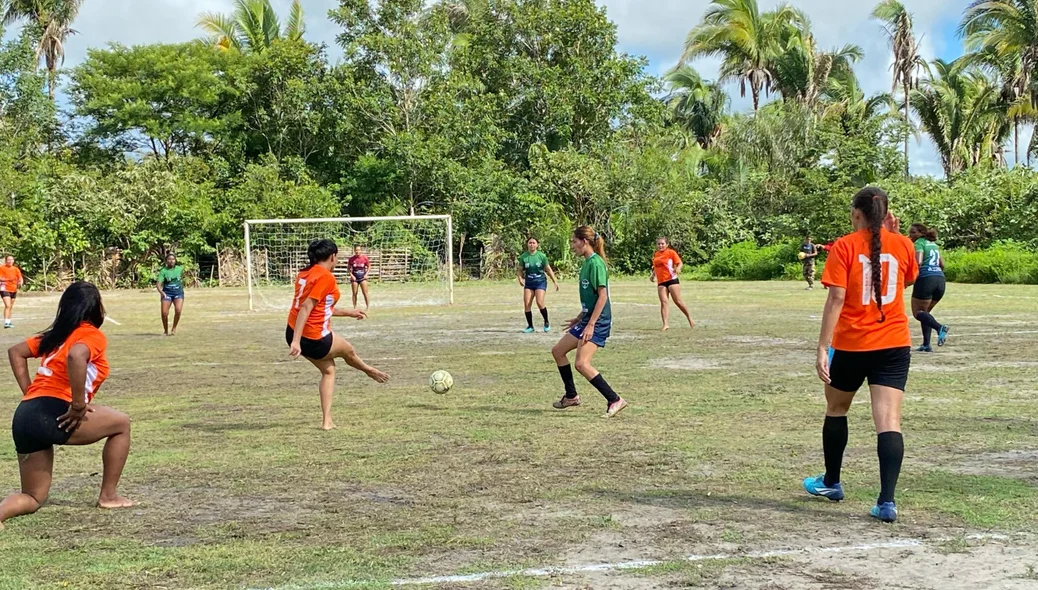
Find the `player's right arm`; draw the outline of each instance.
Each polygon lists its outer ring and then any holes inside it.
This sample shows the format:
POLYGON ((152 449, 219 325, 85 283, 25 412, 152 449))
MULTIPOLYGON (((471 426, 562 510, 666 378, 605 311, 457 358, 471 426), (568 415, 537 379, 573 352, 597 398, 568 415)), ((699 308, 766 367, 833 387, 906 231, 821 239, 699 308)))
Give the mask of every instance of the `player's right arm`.
POLYGON ((831 381, 829 373, 829 349, 832 342, 834 332, 844 305, 846 294, 846 288, 830 286, 828 290, 828 296, 823 313, 821 329, 818 344, 816 364, 816 368, 819 378, 828 385, 831 381))
POLYGON ((11 367, 15 378, 23 395, 27 393, 28 389, 31 384, 31 379, 28 366, 28 359, 35 356, 27 341, 23 341, 9 348, 8 354, 11 367))
POLYGON ((521 286, 525 287, 524 272, 524 266, 522 262, 521 257, 517 264, 516 271, 517 281, 521 286))
POLYGON ((164 279, 162 270, 160 270, 157 276, 156 281, 156 288, 160 295, 164 295, 163 291, 163 287, 164 279))
POLYGON ((316 304, 315 300, 307 296, 304 301, 300 303, 297 318, 292 330, 294 330, 292 343, 290 345, 290 357, 295 358, 301 356, 301 339, 307 321, 316 304))

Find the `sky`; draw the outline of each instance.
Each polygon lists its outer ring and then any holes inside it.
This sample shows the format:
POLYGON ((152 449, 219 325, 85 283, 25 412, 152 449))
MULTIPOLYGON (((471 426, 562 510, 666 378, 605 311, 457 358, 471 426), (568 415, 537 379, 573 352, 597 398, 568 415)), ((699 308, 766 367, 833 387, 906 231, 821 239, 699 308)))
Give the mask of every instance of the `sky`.
MULTIPOLYGON (((229 12, 233 0, 86 0, 74 28, 79 32, 66 43, 66 67, 74 66, 83 60, 89 47, 102 47, 113 42, 129 45, 159 42, 183 42, 201 35, 195 25, 198 14, 205 11, 229 12)), ((705 12, 710 0, 595 0, 606 9, 608 17, 617 25, 620 51, 649 58, 648 72, 659 76, 675 65, 679 59, 685 37, 705 12)), ((868 17, 877 0, 791 0, 790 3, 808 14, 820 47, 827 48, 853 43, 864 48, 865 59, 855 68, 866 93, 889 92, 891 84, 891 58, 886 39, 878 23, 868 17)), ((921 49, 925 58, 955 59, 962 54, 961 42, 956 33, 958 22, 969 0, 901 0, 914 15, 916 32, 921 38, 921 49)), ((327 19, 328 10, 338 5, 337 0, 303 0, 308 40, 328 44, 330 56, 336 57, 335 36, 338 28, 327 19)), ((912 173, 940 176, 942 172, 939 160, 928 139, 923 137, 920 144, 912 147, 912 173)), ((701 60, 693 64, 707 80, 717 77, 717 61, 701 60)), ((749 100, 738 98, 738 86, 733 84, 729 88, 735 109, 749 109, 749 100)), ((271 0, 280 14, 287 15, 290 0, 271 0)), ((761 10, 768 10, 779 4, 779 0, 759 0, 761 10)))

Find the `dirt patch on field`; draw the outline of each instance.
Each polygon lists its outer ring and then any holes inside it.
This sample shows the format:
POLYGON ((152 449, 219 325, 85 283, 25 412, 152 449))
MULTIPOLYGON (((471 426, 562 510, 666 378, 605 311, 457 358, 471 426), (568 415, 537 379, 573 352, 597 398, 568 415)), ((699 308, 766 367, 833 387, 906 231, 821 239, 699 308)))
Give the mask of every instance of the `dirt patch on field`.
POLYGON ((726 336, 723 341, 758 346, 796 347, 807 346, 809 341, 798 339, 794 339, 756 336, 726 336))
POLYGON ((987 476, 1012 477, 1038 483, 1038 450, 1013 450, 1004 452, 979 454, 948 468, 958 473, 987 476))
POLYGON ((723 366, 719 361, 691 356, 684 356, 682 357, 675 357, 656 359, 650 362, 649 366, 653 368, 669 369, 674 370, 699 371, 723 369, 723 366))

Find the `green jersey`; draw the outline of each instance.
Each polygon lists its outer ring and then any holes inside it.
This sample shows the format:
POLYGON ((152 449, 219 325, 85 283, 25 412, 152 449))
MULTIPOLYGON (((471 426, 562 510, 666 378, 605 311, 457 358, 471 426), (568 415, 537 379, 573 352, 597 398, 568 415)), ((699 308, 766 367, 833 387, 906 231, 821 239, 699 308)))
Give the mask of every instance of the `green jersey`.
POLYGON ((179 265, 172 268, 164 266, 160 269, 156 280, 161 283, 163 289, 183 290, 182 280, 184 267, 179 265))
POLYGON ((524 270, 526 280, 532 280, 536 281, 545 279, 545 270, 548 266, 548 259, 543 253, 539 251, 532 253, 525 251, 519 256, 519 264, 524 270))
POLYGON ((580 273, 580 297, 584 319, 589 319, 598 301, 598 288, 606 287, 606 302, 598 322, 611 322, 611 307, 608 297, 608 274, 606 265, 603 259, 595 253, 583 263, 580 273))
POLYGON ((921 277, 939 275, 943 275, 943 271, 939 264, 941 259, 939 246, 935 243, 922 236, 914 242, 915 251, 923 254, 919 275, 921 277))

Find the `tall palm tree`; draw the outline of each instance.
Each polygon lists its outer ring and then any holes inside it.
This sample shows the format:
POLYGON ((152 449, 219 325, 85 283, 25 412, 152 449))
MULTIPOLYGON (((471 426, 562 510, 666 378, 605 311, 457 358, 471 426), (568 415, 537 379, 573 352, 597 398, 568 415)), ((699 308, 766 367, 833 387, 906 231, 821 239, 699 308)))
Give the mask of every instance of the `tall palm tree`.
POLYGON ((3 4, 3 22, 5 26, 21 20, 27 21, 31 27, 35 28, 39 38, 35 52, 36 60, 44 60, 48 74, 48 91, 50 98, 54 100, 57 84, 57 73, 65 58, 65 42, 69 36, 76 33, 71 27, 78 14, 84 0, 6 0, 3 4))
POLYGON ((301 40, 305 32, 302 6, 300 0, 293 0, 286 25, 283 30, 280 22, 269 0, 235 0, 235 8, 231 14, 204 12, 198 18, 196 26, 210 34, 202 41, 221 50, 235 50, 243 52, 261 53, 278 39, 301 40))
MULTIPOLYGON (((1038 105, 1038 89, 1032 74, 1038 66, 1038 4, 1033 0, 978 0, 971 3, 967 8, 959 29, 960 35, 964 37, 966 48, 975 53, 978 58, 998 71, 1003 84, 1003 100, 1016 106, 1011 116, 1014 127, 1014 142, 1017 162, 1019 159, 1019 124, 1026 122, 1038 105), (1029 103, 1029 108, 1018 99, 1025 97, 1029 103)), ((1028 160, 1032 152, 1028 149, 1028 160)))
MULTIPOLYGON (((917 87, 921 71, 928 66, 919 53, 918 41, 914 33, 912 16, 898 0, 882 0, 874 9, 872 17, 883 22, 883 27, 886 34, 893 54, 894 62, 892 66, 893 74, 892 93, 901 88, 904 98, 904 114, 906 122, 910 122, 910 95, 912 90, 917 87)), ((906 176, 909 176, 909 134, 906 133, 904 143, 906 170, 906 176)))
POLYGON ((705 80, 690 65, 682 64, 667 73, 664 78, 669 91, 664 101, 669 109, 672 121, 688 132, 699 146, 705 149, 712 147, 720 133, 721 123, 729 103, 728 96, 720 86, 705 80))
POLYGON ((910 102, 923 130, 929 135, 940 156, 945 173, 949 178, 969 167, 985 161, 1001 161, 1001 146, 1008 137, 1010 127, 1003 106, 1000 102, 998 84, 989 79, 978 69, 969 67, 969 59, 960 59, 953 62, 934 60, 933 69, 937 74, 923 80, 916 89, 911 91, 910 102))
POLYGON ((794 100, 813 108, 817 106, 819 101, 829 84, 830 80, 845 82, 854 77, 853 65, 864 57, 863 50, 858 46, 849 44, 831 51, 817 51, 814 37, 810 30, 806 17, 796 21, 787 28, 784 38, 785 51, 774 60, 773 75, 776 90, 781 93, 785 101, 794 100))
POLYGON ((781 40, 784 29, 797 15, 788 5, 780 5, 775 11, 763 13, 759 11, 757 0, 712 0, 701 24, 691 30, 686 40, 682 62, 705 56, 720 56, 722 60, 719 82, 739 81, 741 96, 745 96, 748 86, 755 111, 759 108, 761 93, 769 94, 773 84, 773 62, 783 51, 781 40))

